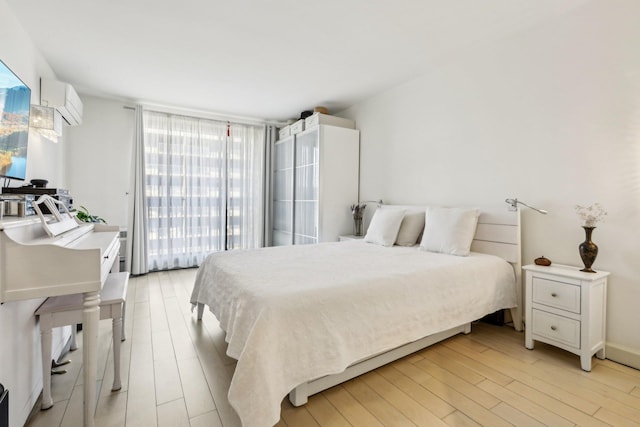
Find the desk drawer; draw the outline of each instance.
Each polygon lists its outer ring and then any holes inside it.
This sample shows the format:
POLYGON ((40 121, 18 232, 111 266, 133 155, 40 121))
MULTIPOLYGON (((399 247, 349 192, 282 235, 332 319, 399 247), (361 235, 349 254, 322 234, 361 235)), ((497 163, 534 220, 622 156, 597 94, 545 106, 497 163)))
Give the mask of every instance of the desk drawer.
POLYGON ((581 326, 579 321, 560 316, 534 309, 533 312, 533 334, 540 336, 545 337, 550 339, 578 349, 580 348, 580 330, 581 326))
MULTIPOLYGON (((120 243, 118 238, 114 238, 113 242, 107 249, 103 255, 101 266, 101 280, 104 285, 105 281, 114 264, 119 262, 119 257, 120 243)), ((119 263, 118 268, 119 270, 119 263)))
POLYGON ((533 302, 564 310, 579 314, 580 312, 580 302, 581 290, 580 286, 541 278, 537 277, 533 277, 532 282, 532 298, 533 302))

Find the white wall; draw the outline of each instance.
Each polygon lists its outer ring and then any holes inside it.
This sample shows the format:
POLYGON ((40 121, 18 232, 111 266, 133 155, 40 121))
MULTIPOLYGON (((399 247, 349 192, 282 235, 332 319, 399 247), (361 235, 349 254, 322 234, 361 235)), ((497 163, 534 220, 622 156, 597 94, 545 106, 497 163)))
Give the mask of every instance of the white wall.
POLYGON ((76 208, 84 206, 93 214, 104 218, 109 224, 123 226, 127 225, 128 206, 127 195, 130 183, 130 163, 132 148, 134 125, 134 111, 123 108, 123 102, 89 96, 81 95, 84 107, 83 125, 69 128, 67 136, 67 163, 66 180, 76 208))
POLYGON ((640 323, 640 267, 638 245, 640 238, 640 24, 640 2, 635 0, 593 1, 557 20, 489 45, 479 45, 444 59, 423 76, 358 104, 341 114, 356 120, 361 133, 361 200, 382 199, 388 203, 461 204, 503 204, 504 198, 515 197, 551 212, 546 217, 529 210, 523 211, 523 263, 529 263, 542 254, 556 263, 582 265, 576 247, 585 238, 573 205, 600 202, 608 212, 607 220, 599 225, 592 236, 600 249, 594 268, 612 271, 609 289, 607 340, 609 357, 640 368, 640 335, 636 326, 640 323))
MULTIPOLYGON (((0 58, 31 90, 31 104, 40 104, 40 77, 55 78, 54 72, 40 53, 33 44, 27 34, 16 19, 4 0, 0 0, 0 52, 0 58)), ((39 136, 36 132, 30 131, 27 161, 27 172, 26 181, 35 178, 49 179, 49 186, 65 186, 63 174, 65 165, 64 152, 64 135, 57 144, 39 136)), ((21 185, 20 181, 13 181, 11 185, 16 186, 21 185)))
MULTIPOLYGON (((43 300, 39 299, 18 302, 6 303, 0 306, 0 383, 10 390, 10 426, 15 427, 23 425, 42 388, 40 341, 39 330, 33 313, 43 300)), ((0 59, 32 89, 32 104, 39 104, 39 77, 55 77, 52 70, 18 22, 4 0, 0 0, 0 59)), ((64 136, 57 145, 30 131, 27 164, 27 180, 34 178, 47 178, 51 186, 65 186, 63 173, 65 168, 64 150, 64 136)), ((66 335, 60 334, 54 337, 55 354, 58 354, 65 338, 69 336, 68 330, 66 335)), ((21 185, 18 181, 11 185, 21 185)))

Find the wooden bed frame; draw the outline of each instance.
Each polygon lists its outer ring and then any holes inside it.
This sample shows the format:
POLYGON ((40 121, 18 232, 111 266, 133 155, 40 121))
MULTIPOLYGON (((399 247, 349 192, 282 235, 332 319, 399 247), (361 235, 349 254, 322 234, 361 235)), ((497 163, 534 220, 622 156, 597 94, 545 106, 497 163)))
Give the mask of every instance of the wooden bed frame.
MULTIPOLYGON (((518 307, 511 309, 511 315, 514 328, 518 331, 522 331, 523 324, 521 266, 520 210, 509 211, 507 207, 500 209, 495 208, 481 209, 475 236, 471 246, 471 251, 499 256, 511 264, 514 270, 516 281, 516 291, 518 307)), ((471 332, 471 324, 467 323, 454 328, 437 333, 394 349, 354 363, 341 373, 318 378, 298 386, 289 393, 289 399, 294 406, 300 406, 306 404, 310 396, 356 377, 458 334, 463 333, 467 334, 471 332)))
MULTIPOLYGON (((514 328, 518 331, 522 331, 523 327, 522 292, 521 268, 520 210, 510 211, 507 206, 500 208, 494 207, 486 209, 480 208, 481 212, 476 231, 471 247, 471 251, 493 255, 503 258, 513 266, 516 282, 516 292, 518 307, 510 309, 514 328)), ((460 333, 471 333, 471 324, 467 323, 445 331, 439 332, 380 354, 359 361, 351 365, 344 371, 338 374, 324 376, 299 385, 289 393, 289 399, 294 406, 300 406, 305 404, 310 396, 344 382, 415 352, 460 333)), ((202 319, 205 304, 197 303, 197 318, 202 319)), ((402 206, 406 208, 423 208, 418 206, 402 206)))

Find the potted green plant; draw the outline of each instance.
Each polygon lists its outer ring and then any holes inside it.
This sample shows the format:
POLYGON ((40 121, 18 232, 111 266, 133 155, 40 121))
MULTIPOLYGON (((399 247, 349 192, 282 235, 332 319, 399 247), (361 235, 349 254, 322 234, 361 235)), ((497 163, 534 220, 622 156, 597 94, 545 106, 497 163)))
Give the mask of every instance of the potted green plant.
POLYGON ((78 209, 76 215, 78 220, 83 221, 81 222, 98 223, 105 223, 106 225, 106 221, 102 218, 98 216, 90 214, 87 208, 81 205, 79 211, 78 209))

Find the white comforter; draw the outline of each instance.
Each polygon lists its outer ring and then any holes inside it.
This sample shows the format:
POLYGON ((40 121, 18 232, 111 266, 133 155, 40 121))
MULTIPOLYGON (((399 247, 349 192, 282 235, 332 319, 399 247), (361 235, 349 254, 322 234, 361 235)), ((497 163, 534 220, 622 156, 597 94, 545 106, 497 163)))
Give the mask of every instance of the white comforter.
POLYGON ((269 248, 247 251, 232 251, 210 255, 198 272, 190 302, 207 304, 227 333, 228 355, 239 360, 227 396, 245 426, 273 426, 279 419, 281 401, 288 392, 300 384, 328 374, 339 373, 354 362, 434 333, 470 322, 497 310, 516 306, 514 271, 508 263, 497 257, 474 253, 467 257, 436 254, 405 247, 387 248, 358 241, 269 248))

